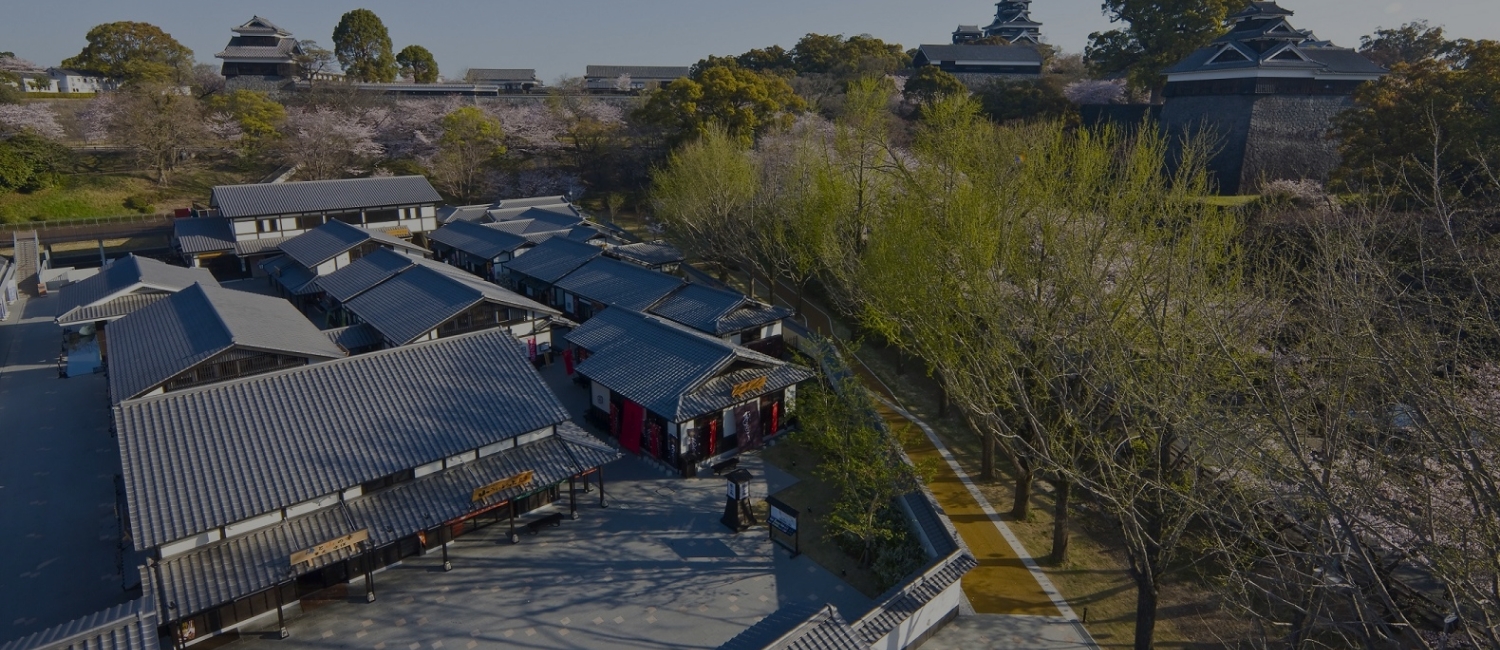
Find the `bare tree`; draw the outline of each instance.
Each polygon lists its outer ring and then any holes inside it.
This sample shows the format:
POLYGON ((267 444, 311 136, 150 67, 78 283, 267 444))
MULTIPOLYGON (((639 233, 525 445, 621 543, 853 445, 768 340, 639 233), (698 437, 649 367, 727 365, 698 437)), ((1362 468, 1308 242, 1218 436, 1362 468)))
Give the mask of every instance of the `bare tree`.
POLYGON ((193 97, 175 87, 144 84, 136 84, 118 94, 109 111, 109 131, 114 141, 131 149, 139 163, 154 174, 159 185, 166 185, 171 172, 188 159, 189 149, 204 144, 208 134, 201 104, 193 97))

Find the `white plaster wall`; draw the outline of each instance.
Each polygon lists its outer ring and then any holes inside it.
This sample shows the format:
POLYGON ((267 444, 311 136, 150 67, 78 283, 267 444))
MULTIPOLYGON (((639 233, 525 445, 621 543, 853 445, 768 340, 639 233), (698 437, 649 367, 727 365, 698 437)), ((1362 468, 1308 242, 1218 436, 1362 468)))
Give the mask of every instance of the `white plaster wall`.
POLYGON ((420 466, 414 469, 414 477, 418 478, 435 473, 443 469, 443 461, 440 460, 420 466))
POLYGON ((958 607, 961 599, 961 581, 956 581, 879 641, 871 645, 871 650, 903 650, 922 637, 924 633, 943 622, 947 615, 958 607))
POLYGON ((161 545, 158 550, 163 559, 186 552, 195 548, 208 545, 221 539, 220 531, 213 530, 195 536, 161 545))
POLYGON ((592 401, 591 403, 594 407, 606 412, 609 410, 609 389, 595 381, 591 383, 592 401))
POLYGON ((340 497, 340 493, 334 493, 286 508, 285 515, 288 518, 294 517, 328 507, 335 505, 339 502, 340 497))
POLYGON ((225 537, 233 537, 279 523, 283 520, 282 512, 278 510, 224 526, 225 537))

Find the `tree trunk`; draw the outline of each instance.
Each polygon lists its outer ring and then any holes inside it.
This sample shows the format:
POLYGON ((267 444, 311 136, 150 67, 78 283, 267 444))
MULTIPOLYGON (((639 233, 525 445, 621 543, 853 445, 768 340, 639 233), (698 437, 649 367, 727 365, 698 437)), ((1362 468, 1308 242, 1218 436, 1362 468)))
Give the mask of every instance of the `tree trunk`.
POLYGON ((1154 581, 1146 576, 1136 576, 1137 588, 1138 593, 1136 614, 1134 644, 1135 650, 1151 650, 1154 642, 1154 628, 1157 616, 1158 595, 1156 591, 1154 581))
POLYGON ((1060 566, 1066 561, 1069 541, 1069 513, 1072 485, 1071 481, 1063 479, 1056 479, 1052 481, 1055 492, 1054 526, 1051 552, 1049 562, 1054 566, 1060 566))
POLYGON ((995 472, 995 448, 996 444, 993 434, 986 432, 980 433, 982 441, 981 466, 981 480, 986 481, 994 481, 996 477, 995 472))
POLYGON ((1030 504, 1034 480, 1033 473, 1030 468, 1017 467, 1017 472, 1013 507, 1011 513, 1014 518, 1019 521, 1025 521, 1029 519, 1030 504))
POLYGON ((945 383, 941 374, 937 374, 938 408, 938 418, 942 419, 946 418, 948 409, 948 396, 945 383))

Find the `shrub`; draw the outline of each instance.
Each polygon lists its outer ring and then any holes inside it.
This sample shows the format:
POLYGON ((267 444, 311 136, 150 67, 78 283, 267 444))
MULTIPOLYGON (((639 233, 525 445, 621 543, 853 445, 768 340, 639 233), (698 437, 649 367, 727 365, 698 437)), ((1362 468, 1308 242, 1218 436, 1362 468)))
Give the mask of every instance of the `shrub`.
POLYGON ((1300 207, 1318 207, 1327 204, 1329 197, 1320 183, 1309 179, 1297 180, 1282 179, 1268 182, 1262 186, 1260 194, 1263 200, 1268 202, 1294 205, 1300 207))
POLYGON ((136 193, 128 196, 124 201, 124 206, 128 209, 142 213, 149 213, 154 212, 155 208, 154 203, 154 197, 146 193, 136 193))

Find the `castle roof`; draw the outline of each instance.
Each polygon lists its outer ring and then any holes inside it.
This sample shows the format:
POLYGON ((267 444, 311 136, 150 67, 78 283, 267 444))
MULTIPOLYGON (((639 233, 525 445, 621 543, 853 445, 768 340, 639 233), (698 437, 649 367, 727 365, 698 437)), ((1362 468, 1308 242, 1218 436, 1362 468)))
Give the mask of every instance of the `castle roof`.
POLYGON ((1206 80, 1268 76, 1273 77, 1358 80, 1373 80, 1385 74, 1386 70, 1352 49, 1335 46, 1331 43, 1319 40, 1309 31, 1293 27, 1288 19, 1294 13, 1272 2, 1252 2, 1247 8, 1230 16, 1227 33, 1163 71, 1169 81, 1206 80))
POLYGON ((262 35, 291 36, 291 33, 280 28, 268 20, 258 16, 254 16, 249 21, 233 29, 234 32, 247 35, 262 35))

